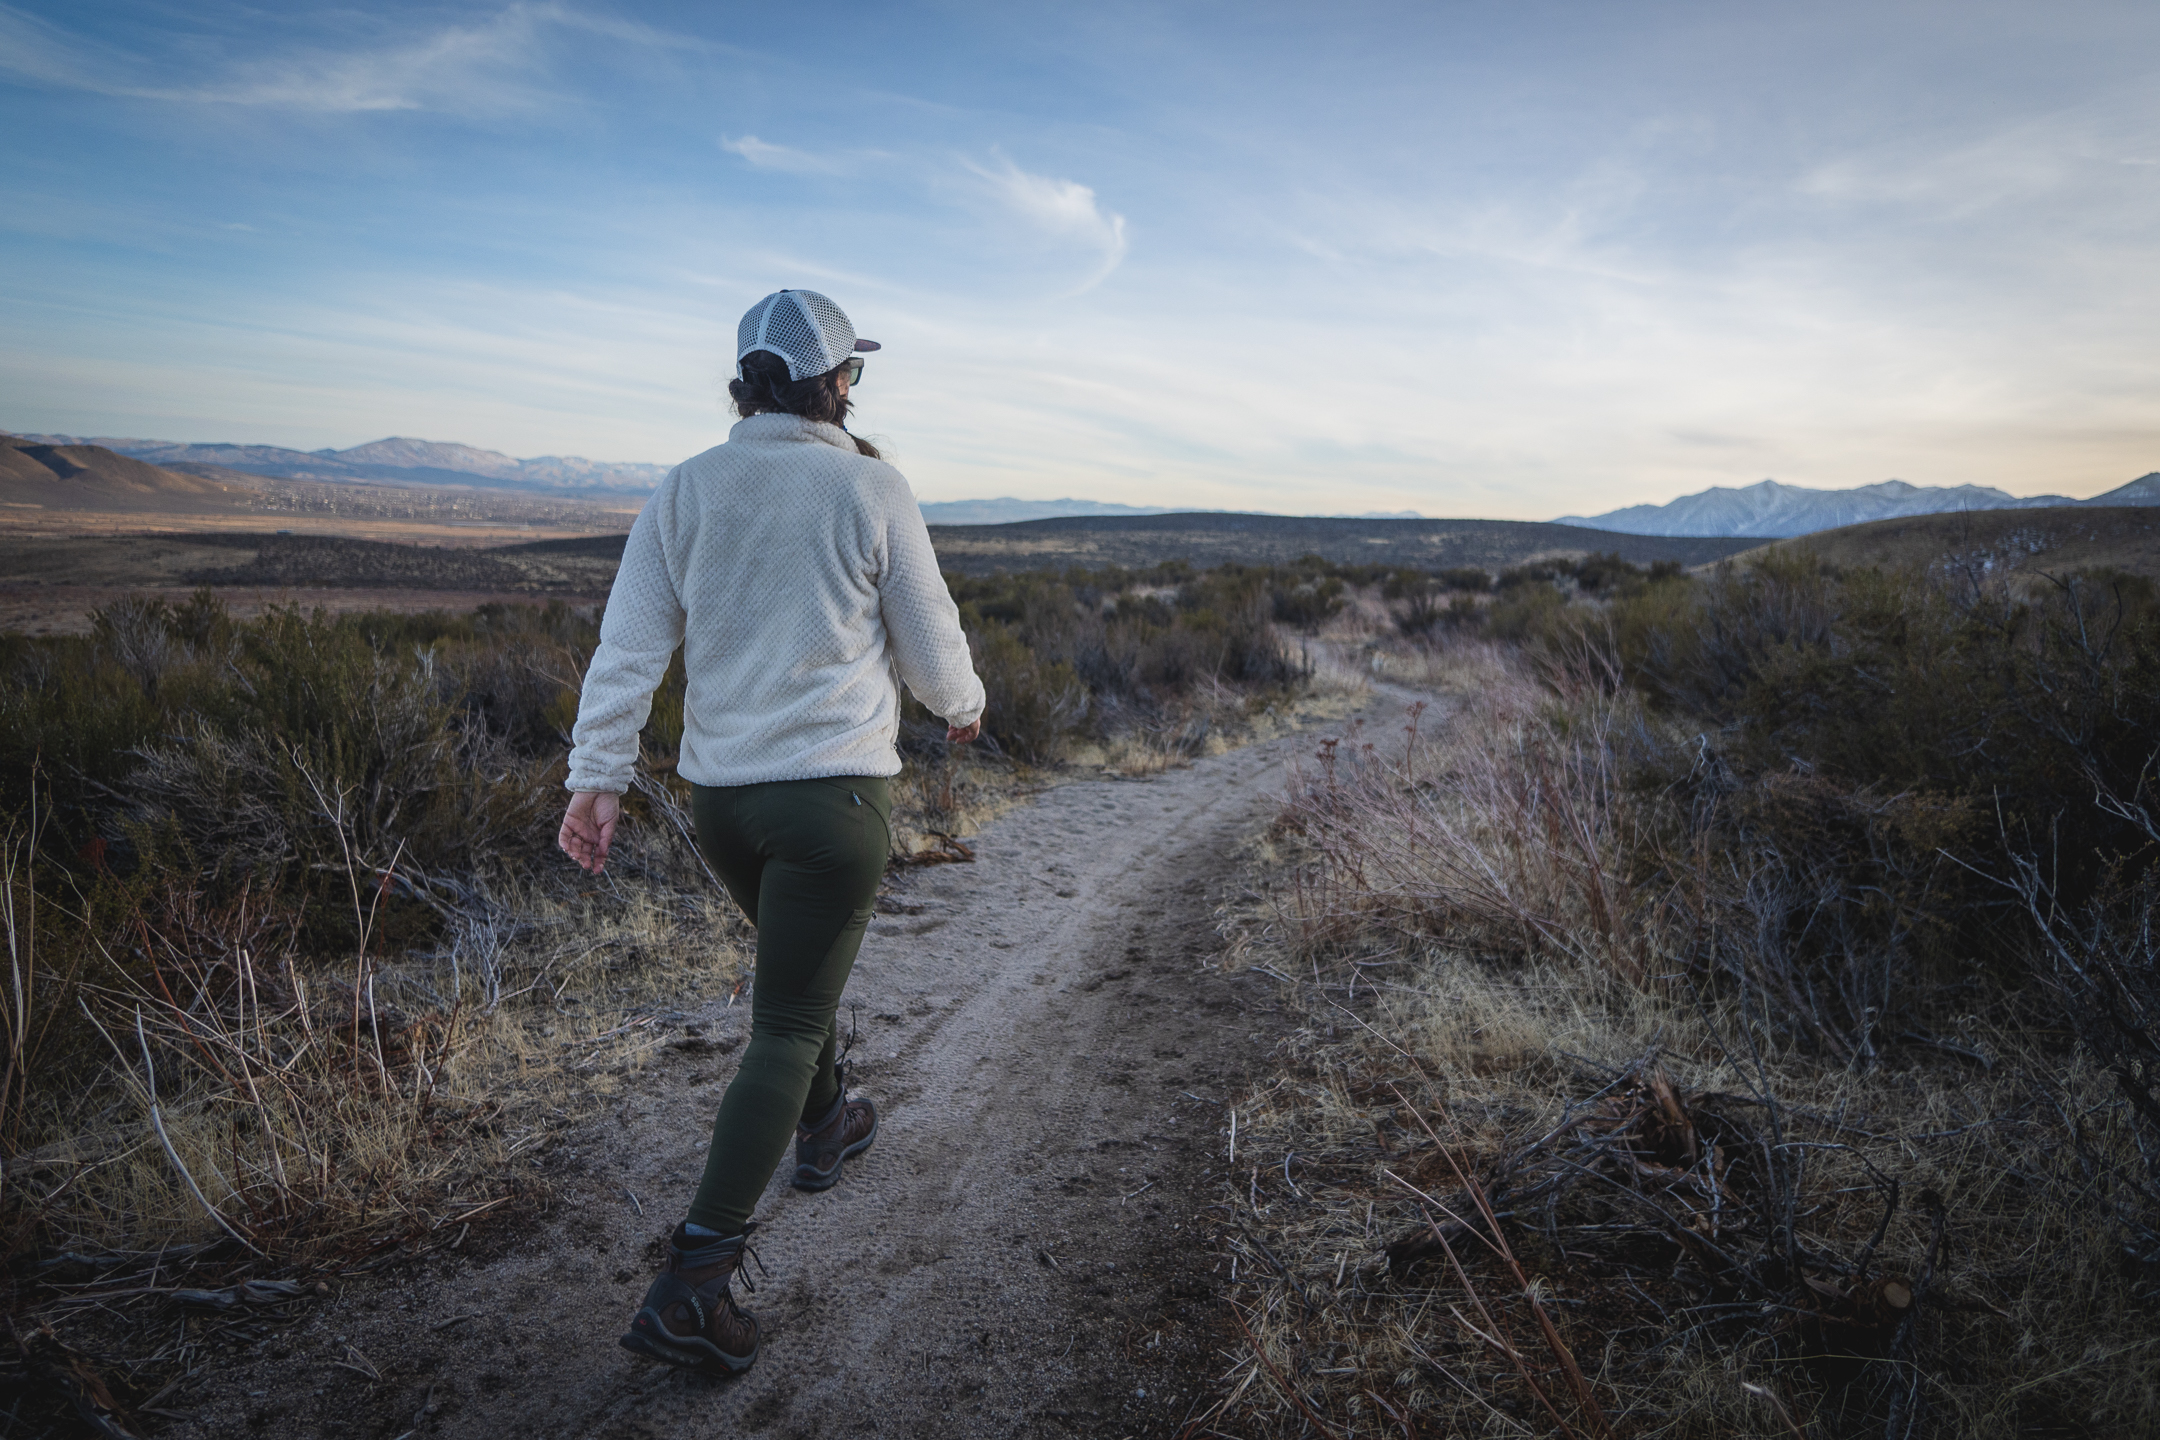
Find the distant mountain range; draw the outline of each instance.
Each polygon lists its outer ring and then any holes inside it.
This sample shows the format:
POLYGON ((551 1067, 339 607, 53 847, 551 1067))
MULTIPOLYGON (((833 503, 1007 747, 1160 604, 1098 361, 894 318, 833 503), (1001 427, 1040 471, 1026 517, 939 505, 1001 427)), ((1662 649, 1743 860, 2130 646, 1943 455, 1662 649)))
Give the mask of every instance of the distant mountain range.
POLYGON ((651 492, 672 467, 628 462, 598 462, 578 457, 546 456, 523 460, 462 444, 393 437, 341 450, 299 451, 272 446, 217 443, 201 444, 132 438, 25 435, 19 440, 56 446, 98 446, 148 463, 181 471, 205 466, 273 478, 352 483, 477 486, 540 492, 651 492))
MULTIPOLYGON (((989 499, 918 503, 927 523, 935 525, 993 525, 1047 519, 1175 514, 1231 514, 1263 512, 1209 511, 1175 507, 1145 507, 1073 498, 1036 500, 1004 497, 989 499)), ((1419 511, 1395 511, 1340 515, 1329 518, 1375 519, 1423 519, 1419 511)))
MULTIPOLYGON (((187 443, 137 438, 15 435, 17 444, 76 449, 90 445, 197 480, 232 481, 235 473, 281 479, 354 484, 482 487, 552 495, 645 495, 654 490, 672 467, 658 464, 596 461, 570 455, 523 458, 453 442, 391 437, 344 449, 303 451, 264 445, 187 443)), ((1716 487, 1660 505, 1636 505, 1593 516, 1560 516, 1557 524, 1642 536, 1785 538, 1877 520, 1946 512, 2079 506, 2160 506, 2160 470, 2085 501, 2057 495, 2019 497, 1985 486, 1922 487, 1895 480, 1847 490, 1810 489, 1767 480, 1747 487, 1716 487)), ((938 525, 991 525, 1069 517, 1110 518, 1198 512, 1070 498, 1043 500, 1002 498, 922 503, 925 520, 938 525)), ((1421 519, 1413 510, 1336 517, 1368 519, 1421 519)))
MULTIPOLYGON (((348 448, 302 451, 267 445, 177 442, 138 438, 24 434, 11 437, 22 443, 68 447, 94 446, 180 473, 217 479, 219 472, 318 482, 434 486, 476 486, 558 494, 581 492, 648 495, 667 476, 672 466, 555 456, 522 459, 459 443, 392 437, 348 448)), ((1173 507, 1134 506, 1074 498, 1039 500, 1004 498, 923 503, 920 507, 928 523, 948 525, 998 524, 1049 518, 1158 515, 1175 512, 1173 507)), ((1371 512, 1346 518, 1422 518, 1417 511, 1371 512)))
POLYGON ((1844 490, 1827 490, 1785 485, 1769 479, 1747 487, 1716 487, 1661 505, 1637 505, 1594 516, 1561 516, 1555 523, 1637 535, 1787 538, 1871 521, 1945 512, 2036 508, 2160 505, 2160 472, 2153 472, 2103 495, 2084 500, 2057 495, 2019 497, 1987 486, 1921 487, 1897 480, 1844 490))
POLYGON ((1077 499, 1033 500, 1001 498, 939 502, 920 502, 919 507, 928 523, 947 525, 981 525, 1073 516, 1147 515, 1173 513, 1172 507, 1135 507, 1114 503, 1077 499))

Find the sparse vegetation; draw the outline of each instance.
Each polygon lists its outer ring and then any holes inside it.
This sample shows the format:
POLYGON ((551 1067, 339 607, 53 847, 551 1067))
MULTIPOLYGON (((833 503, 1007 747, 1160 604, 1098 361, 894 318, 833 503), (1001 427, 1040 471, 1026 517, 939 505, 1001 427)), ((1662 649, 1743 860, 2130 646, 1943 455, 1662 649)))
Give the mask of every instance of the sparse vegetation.
POLYGON ((204 591, 182 605, 127 599, 104 608, 90 637, 0 640, 7 983, 0 1130, 11 1314, 61 1302, 15 1357, 38 1400, 85 1416, 121 1413, 163 1384, 172 1356, 109 1371, 73 1348, 140 1354, 125 1310, 65 1302, 67 1295, 278 1284, 463 1245, 470 1230, 546 1200, 536 1161, 565 1117, 598 1104, 660 1034, 656 1023, 682 986, 731 982, 742 955, 739 933, 669 828, 635 826, 607 885, 583 889, 547 852, 558 805, 562 742, 593 620, 565 607, 495 606, 467 616, 325 615, 285 610, 242 624, 204 591))
POLYGON ((1870 522, 1776 543, 1775 551, 1803 551, 1822 561, 1850 569, 1872 567, 1890 570, 1948 565, 1980 575, 2028 572, 2037 567, 2057 572, 2109 568, 2160 578, 2160 518, 2151 507, 2076 506, 2026 509, 1949 512, 1870 522))
POLYGON ((1613 550, 1639 566, 1666 559, 1692 565, 1716 561, 1758 543, 1743 539, 1622 535, 1544 523, 1474 520, 1370 519, 1201 513, 1144 516, 1072 517, 979 526, 933 525, 932 536, 945 569, 974 575, 1113 565, 1135 570, 1180 560, 1202 569, 1233 565, 1301 565, 1318 556, 1346 569, 1415 571, 1440 575, 1491 572, 1542 559, 1583 556, 1593 548, 1613 550))
MULTIPOLYGON (((1033 764, 1083 756, 1108 760, 1127 751, 1189 757, 1303 680, 1311 664, 1288 647, 1277 625, 1308 631, 1340 608, 1346 584, 1372 581, 1375 573, 1309 556, 1295 565, 1272 567, 1225 566, 1202 572, 1180 562, 1134 571, 1112 569, 948 578, 990 697, 985 730, 992 745, 1033 764)), ((929 718, 910 705, 918 736, 930 735, 929 718)))
MULTIPOLYGON (((748 936, 696 861, 674 760, 684 721, 680 664, 655 696, 630 823, 603 882, 589 882, 552 853, 565 745, 596 616, 568 605, 492 605, 466 615, 274 611, 240 622, 207 589, 182 602, 130 597, 104 607, 88 636, 0 639, 0 793, 9 967, 0 1015, 1 1198, 15 1313, 88 1285, 101 1294, 156 1266, 169 1287, 299 1278, 463 1243, 467 1229, 545 1201, 544 1178, 531 1164, 563 1126, 612 1095, 666 1033, 669 1008, 687 988, 735 983, 748 936)), ((1304 679, 1272 623, 1277 591, 1342 586, 1328 573, 1253 571, 1204 575, 1168 569, 955 581, 991 697, 987 753, 963 757, 912 703, 904 731, 896 864, 964 858, 964 835, 1034 775, 1065 761, 1143 774, 1224 744, 1304 679)), ((66 1391, 73 1364, 57 1331, 15 1360, 66 1391)), ((154 1387, 111 1381, 120 1408, 154 1387)), ((104 1312, 70 1309, 75 1336, 104 1312)))
MULTIPOLYGON (((2160 997, 2148 935, 2160 884, 2152 760, 2160 735, 2160 602, 2134 577, 1844 572, 1786 554, 1698 579, 1605 556, 1462 574, 1340 564, 1076 571, 952 579, 992 700, 984 753, 960 755, 912 702, 904 714, 895 863, 962 859, 969 830, 1056 766, 1143 775, 1273 727, 1277 704, 1302 686, 1393 676, 1444 694, 1407 737, 1349 735, 1306 770, 1275 830, 1278 881, 1232 916, 1233 959, 1272 969, 1313 1004, 1276 1080, 1235 1105, 1235 1298, 1251 1344, 1201 1434, 2124 1434, 2155 1425, 2160 1267, 2160 997)), ((209 594, 107 606, 88 637, 0 638, 0 793, 9 969, 0 1002, 0 1134, 14 1309, 128 1284, 149 1265, 187 1286, 301 1278, 442 1247, 546 1197, 539 1157, 564 1119, 627 1085, 685 986, 733 983, 746 936, 697 867, 673 762, 683 720, 679 671, 656 698, 625 848, 596 887, 551 856, 562 750, 594 616, 561 604, 430 615, 276 613, 240 623, 209 594)), ((85 1305, 21 1357, 64 1391, 84 1335, 107 1321, 85 1305)), ((112 1389, 123 1406, 155 1386, 154 1365, 112 1389)))
POLYGON ((1409 738, 1346 736, 1296 786, 1278 828, 1278 882, 1237 917, 1237 960, 1274 968, 1311 1003, 1279 1077, 1238 1107, 1235 1178, 1241 1321, 1254 1336, 1219 1434, 2120 1435, 2160 1426, 2159 990, 2149 929, 2160 848, 2149 810, 2160 743, 2160 626, 2146 582, 2127 577, 1838 572, 1803 554, 1689 579, 1616 567, 1503 579, 1479 640, 1454 636, 1400 658, 1449 697, 1409 738))

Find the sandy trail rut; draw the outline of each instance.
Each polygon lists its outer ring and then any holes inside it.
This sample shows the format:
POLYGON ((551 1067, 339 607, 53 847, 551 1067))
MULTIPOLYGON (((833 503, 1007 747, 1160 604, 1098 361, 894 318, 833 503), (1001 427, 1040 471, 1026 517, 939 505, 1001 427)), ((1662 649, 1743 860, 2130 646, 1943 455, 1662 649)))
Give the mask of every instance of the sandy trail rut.
POLYGON ((496 1257, 351 1289, 282 1339, 289 1356, 237 1366, 186 1432, 490 1437, 1170 1435, 1196 1406, 1226 1344, 1204 1187, 1221 1159, 1222 1104, 1277 1033, 1271 988, 1203 964, 1217 946, 1211 915, 1241 846, 1267 820, 1288 759, 1311 748, 1311 729, 1148 779, 1062 784, 989 825, 974 842, 978 860, 908 876, 891 897, 913 912, 877 916, 845 1000, 859 1018, 854 1087, 880 1102, 882 1135, 829 1193, 789 1190, 790 1158, 760 1202, 755 1247, 766 1270, 748 1304, 764 1323, 764 1352, 750 1373, 726 1382, 676 1372, 621 1351, 615 1342, 652 1272, 653 1242, 679 1217, 700 1169, 711 1118, 748 1024, 747 1008, 716 996, 682 1014, 684 1048, 666 1048, 613 1116, 568 1136, 547 1159, 560 1202, 527 1239, 496 1257), (333 1365, 357 1347, 382 1379, 333 1365))

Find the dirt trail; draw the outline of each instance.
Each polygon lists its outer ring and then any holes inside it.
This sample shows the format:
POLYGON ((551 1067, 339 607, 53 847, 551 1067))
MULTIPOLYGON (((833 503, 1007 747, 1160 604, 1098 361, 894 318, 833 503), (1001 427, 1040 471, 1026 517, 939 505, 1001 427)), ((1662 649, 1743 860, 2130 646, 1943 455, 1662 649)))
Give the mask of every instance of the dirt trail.
POLYGON ((180 1434, 454 1435, 460 1437, 1173 1435, 1223 1365, 1216 1347, 1233 1343, 1216 1296, 1208 1167, 1221 1165, 1222 1100, 1267 1053, 1279 1025, 1270 987, 1202 966, 1217 944, 1210 917, 1242 844, 1267 819, 1288 758, 1310 749, 1310 730, 1145 780, 1067 783, 994 822, 974 842, 979 861, 918 873, 893 896, 919 913, 878 916, 848 991, 861 1020, 855 1086, 881 1104, 882 1136, 830 1193, 801 1195, 777 1177, 759 1206, 756 1248, 768 1273, 750 1300, 767 1336, 757 1367, 731 1382, 682 1374, 624 1353, 615 1342, 651 1273, 655 1245, 685 1204, 749 1016, 717 996, 683 1017, 704 1036, 667 1051, 616 1115, 565 1140, 548 1159, 561 1203, 524 1241, 484 1264, 458 1258, 405 1284, 357 1285, 226 1375, 180 1434), (336 1366, 351 1344, 382 1378, 336 1366))

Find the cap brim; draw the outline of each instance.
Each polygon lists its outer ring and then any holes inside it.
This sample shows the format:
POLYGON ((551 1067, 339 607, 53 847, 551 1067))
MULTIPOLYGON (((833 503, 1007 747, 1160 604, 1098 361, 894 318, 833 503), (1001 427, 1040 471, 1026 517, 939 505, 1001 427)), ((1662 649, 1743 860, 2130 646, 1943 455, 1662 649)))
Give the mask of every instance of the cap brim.
POLYGON ((863 339, 857 339, 854 343, 854 350, 858 352, 873 352, 881 349, 879 342, 863 339))

